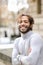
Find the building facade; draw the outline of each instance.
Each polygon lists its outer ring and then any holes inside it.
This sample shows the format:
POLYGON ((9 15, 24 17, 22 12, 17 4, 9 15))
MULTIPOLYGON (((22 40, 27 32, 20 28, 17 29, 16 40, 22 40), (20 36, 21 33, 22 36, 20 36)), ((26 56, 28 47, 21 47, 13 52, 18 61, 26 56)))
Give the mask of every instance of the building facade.
MULTIPOLYGON (((35 32, 38 32, 42 37, 43 39, 43 0, 27 0, 28 5, 29 3, 29 7, 26 11, 26 9, 21 9, 15 16, 15 14, 12 10, 12 12, 8 10, 8 0, 0 0, 0 38, 3 37, 4 37, 4 33, 6 30, 8 38, 12 37, 10 36, 12 35, 16 35, 14 34, 18 35, 19 33, 17 26, 16 18, 22 13, 25 13, 31 15, 34 19, 35 23, 34 21, 33 31, 35 32)), ((0 65, 11 65, 11 60, 10 62, 11 58, 10 60, 12 52, 12 48, 8 49, 8 48, 5 49, 0 49, 0 65)), ((10 46, 10 45, 9 44, 9 46, 10 46)))
POLYGON ((43 39, 43 0, 27 0, 28 5, 29 3, 29 7, 26 11, 25 9, 20 10, 15 16, 15 13, 13 12, 8 11, 8 0, 0 0, 0 6, 1 4, 0 9, 0 16, 1 14, 0 19, 0 37, 5 35, 3 34, 6 29, 7 31, 8 35, 10 31, 11 28, 12 32, 12 33, 9 35, 7 36, 10 37, 11 35, 11 34, 18 34, 15 32, 17 28, 18 31, 16 24, 15 26, 16 22, 15 17, 16 19, 18 15, 25 12, 25 13, 29 14, 34 18, 35 24, 33 27, 33 31, 38 32, 42 37, 43 39), (2 32, 1 32, 1 28, 2 30, 4 27, 4 31, 2 32), (9 30, 9 31, 8 32, 8 30, 9 30), (13 32, 14 32, 15 33, 13 33, 13 32), (1 34, 2 33, 2 36, 1 34))

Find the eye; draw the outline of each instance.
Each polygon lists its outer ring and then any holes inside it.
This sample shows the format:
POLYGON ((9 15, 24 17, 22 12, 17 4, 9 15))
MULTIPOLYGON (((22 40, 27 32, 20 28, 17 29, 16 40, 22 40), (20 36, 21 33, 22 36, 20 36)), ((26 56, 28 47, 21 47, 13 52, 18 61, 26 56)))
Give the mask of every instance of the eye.
POLYGON ((28 20, 23 21, 26 23, 28 23, 28 20))
POLYGON ((22 22, 22 20, 18 22, 20 24, 24 22, 24 23, 28 23, 28 20, 23 20, 22 22))
POLYGON ((18 22, 19 24, 23 22, 21 21, 18 22))
POLYGON ((19 23, 22 23, 22 21, 19 21, 19 23))
POLYGON ((22 23, 22 21, 19 22, 22 23))

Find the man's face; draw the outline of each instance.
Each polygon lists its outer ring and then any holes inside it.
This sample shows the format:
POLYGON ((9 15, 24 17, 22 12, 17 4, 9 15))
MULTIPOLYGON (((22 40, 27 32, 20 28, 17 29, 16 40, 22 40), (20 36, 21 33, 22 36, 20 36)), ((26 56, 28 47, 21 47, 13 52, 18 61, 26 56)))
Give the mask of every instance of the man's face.
POLYGON ((19 30, 21 33, 25 33, 29 31, 30 29, 30 23, 27 16, 22 16, 20 21, 18 22, 19 26, 19 30))

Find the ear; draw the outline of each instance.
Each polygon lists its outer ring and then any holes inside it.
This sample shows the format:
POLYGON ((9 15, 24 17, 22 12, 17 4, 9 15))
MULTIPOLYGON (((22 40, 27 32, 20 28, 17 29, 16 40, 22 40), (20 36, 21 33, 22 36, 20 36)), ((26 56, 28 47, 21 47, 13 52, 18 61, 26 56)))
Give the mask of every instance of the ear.
POLYGON ((30 28, 33 28, 33 24, 32 25, 31 23, 30 28))

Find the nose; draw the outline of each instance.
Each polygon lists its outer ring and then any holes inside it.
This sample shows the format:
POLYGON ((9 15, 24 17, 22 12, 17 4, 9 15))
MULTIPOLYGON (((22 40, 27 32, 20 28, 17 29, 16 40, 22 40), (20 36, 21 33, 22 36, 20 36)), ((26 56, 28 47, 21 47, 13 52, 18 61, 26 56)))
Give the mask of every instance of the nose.
POLYGON ((25 22, 22 22, 21 25, 23 28, 25 26, 25 22))

